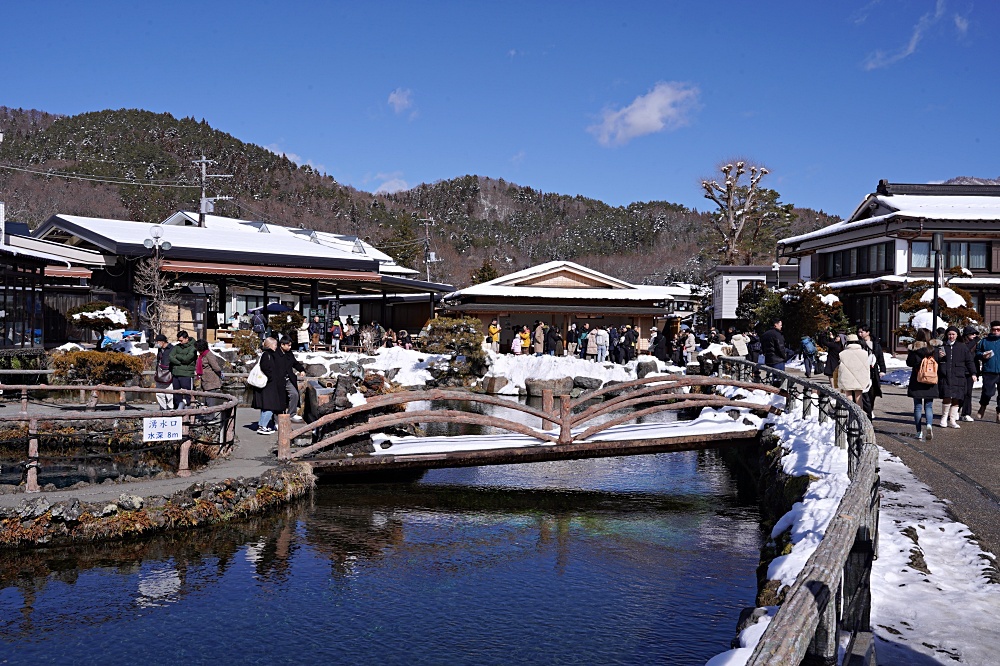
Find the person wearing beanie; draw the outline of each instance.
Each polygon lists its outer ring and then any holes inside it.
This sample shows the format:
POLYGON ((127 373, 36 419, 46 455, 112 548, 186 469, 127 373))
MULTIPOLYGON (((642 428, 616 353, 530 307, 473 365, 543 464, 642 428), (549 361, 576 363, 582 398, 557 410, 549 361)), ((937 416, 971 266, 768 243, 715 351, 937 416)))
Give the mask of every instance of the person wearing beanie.
MULTIPOLYGON (((980 404, 978 415, 980 419, 984 418, 991 399, 997 392, 997 385, 1000 378, 1000 320, 990 321, 990 333, 978 342, 975 349, 975 357, 981 363, 983 383, 980 399, 980 404)), ((996 421, 1000 424, 1000 395, 998 395, 996 410, 996 421)))
MULTIPOLYGON (((962 332, 962 343, 966 345, 973 357, 974 371, 977 377, 981 372, 981 364, 975 357, 975 350, 979 340, 979 331, 976 327, 969 325, 964 328, 962 332)), ((972 414, 973 375, 969 375, 966 380, 966 393, 963 399, 960 411, 960 420, 970 422, 974 420, 972 414)))
POLYGON ((837 387, 859 406, 863 407, 863 397, 871 387, 872 381, 869 358, 869 352, 864 349, 857 335, 849 333, 844 350, 840 354, 840 363, 837 369, 837 387))
POLYGON ((941 427, 961 428, 958 423, 961 406, 966 393, 967 379, 971 375, 973 384, 976 380, 973 356, 966 345, 959 340, 959 329, 950 325, 946 330, 943 347, 945 353, 944 358, 939 361, 938 372, 938 385, 943 404, 943 410, 940 423, 941 427))

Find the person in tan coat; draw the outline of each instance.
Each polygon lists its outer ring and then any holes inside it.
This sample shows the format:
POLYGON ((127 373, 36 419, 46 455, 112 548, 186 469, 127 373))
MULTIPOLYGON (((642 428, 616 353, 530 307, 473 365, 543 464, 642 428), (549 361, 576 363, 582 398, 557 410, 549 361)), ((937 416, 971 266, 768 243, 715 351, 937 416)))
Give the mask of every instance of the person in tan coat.
POLYGON ((836 387, 842 391, 861 407, 863 395, 870 389, 872 381, 871 377, 869 353, 861 345, 858 336, 850 333, 847 337, 845 349, 840 353, 840 364, 837 369, 836 387))

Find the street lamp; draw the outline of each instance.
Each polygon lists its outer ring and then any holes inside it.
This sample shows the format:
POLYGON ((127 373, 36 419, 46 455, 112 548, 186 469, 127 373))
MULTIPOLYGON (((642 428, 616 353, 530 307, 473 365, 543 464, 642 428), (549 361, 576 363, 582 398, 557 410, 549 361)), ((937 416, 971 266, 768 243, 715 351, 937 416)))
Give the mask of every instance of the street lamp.
POLYGON ((938 325, 939 308, 938 299, 938 294, 940 278, 939 276, 940 270, 940 259, 943 243, 943 233, 937 232, 932 234, 932 249, 934 253, 934 267, 932 325, 932 334, 937 331, 938 325))
POLYGON ((150 238, 145 239, 143 244, 148 249, 154 249, 154 252, 167 251, 171 249, 172 245, 169 241, 165 241, 161 240, 163 232, 160 225, 153 225, 150 229, 150 238))

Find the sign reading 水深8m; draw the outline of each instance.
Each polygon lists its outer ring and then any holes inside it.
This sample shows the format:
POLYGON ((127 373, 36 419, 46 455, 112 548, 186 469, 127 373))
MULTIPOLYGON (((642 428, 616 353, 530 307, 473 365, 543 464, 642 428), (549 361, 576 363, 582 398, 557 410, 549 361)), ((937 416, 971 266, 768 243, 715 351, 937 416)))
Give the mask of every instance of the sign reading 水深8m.
POLYGON ((179 416, 175 417, 167 417, 143 418, 143 441, 162 441, 183 439, 183 418, 179 416))

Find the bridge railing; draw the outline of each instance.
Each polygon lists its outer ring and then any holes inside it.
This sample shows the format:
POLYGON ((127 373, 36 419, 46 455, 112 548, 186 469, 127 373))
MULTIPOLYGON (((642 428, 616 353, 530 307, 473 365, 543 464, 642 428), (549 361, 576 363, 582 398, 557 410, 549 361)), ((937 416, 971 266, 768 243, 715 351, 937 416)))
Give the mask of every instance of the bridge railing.
POLYGON ((874 648, 870 617, 871 604, 870 583, 871 568, 876 549, 879 507, 878 453, 872 425, 860 407, 832 388, 740 358, 725 358, 720 360, 720 372, 744 380, 758 381, 781 388, 786 397, 785 413, 800 414, 803 419, 834 420, 836 444, 848 451, 848 474, 851 481, 820 543, 788 590, 776 614, 764 632, 747 664, 783 665, 803 663, 836 663, 840 632, 845 631, 850 637, 844 664, 874 664, 874 648))
MULTIPOLYGON (((544 444, 568 444, 588 439, 612 427, 655 413, 705 407, 740 408, 757 411, 774 411, 757 403, 729 399, 717 394, 702 394, 686 392, 692 387, 724 384, 749 388, 762 388, 746 381, 693 376, 675 375, 642 378, 587 392, 574 399, 567 395, 556 396, 550 391, 544 392, 541 409, 497 396, 445 389, 400 392, 378 396, 361 405, 327 415, 294 429, 287 414, 278 416, 278 459, 294 459, 303 458, 362 434, 402 425, 441 422, 461 423, 493 427, 532 437, 544 444), (541 419, 542 430, 511 419, 451 409, 424 409, 377 415, 339 430, 310 445, 292 450, 291 441, 337 425, 360 415, 409 403, 455 401, 495 405, 541 419), (627 408, 631 411, 608 418, 607 413, 627 408), (606 397, 604 401, 589 405, 594 399, 606 397), (592 424, 581 432, 573 432, 588 424, 592 424)), ((763 387, 776 393, 777 388, 763 387)))
MULTIPOLYGON (((10 401, 13 396, 19 396, 20 411, 8 414, 0 413, 0 424, 13 423, 26 423, 28 440, 26 460, 25 490, 30 493, 39 492, 38 474, 41 467, 40 441, 45 433, 39 427, 39 423, 75 421, 117 421, 123 418, 167 418, 181 416, 183 422, 177 475, 190 476, 189 455, 194 441, 189 430, 198 418, 219 416, 220 441, 211 443, 230 448, 235 442, 235 415, 239 400, 226 394, 195 390, 94 385, 89 386, 36 384, 24 385, 2 384, 0 388, 4 393, 5 400, 10 401), (218 404, 179 410, 137 410, 128 412, 127 395, 138 393, 184 395, 190 399, 201 398, 216 400, 218 404), (55 412, 30 409, 31 395, 40 393, 49 394, 60 392, 79 393, 81 403, 86 402, 83 410, 77 409, 55 412), (100 396, 114 394, 118 397, 117 405, 110 405, 111 409, 98 410, 100 396)), ((48 407, 66 407, 65 403, 42 404, 48 407)))

